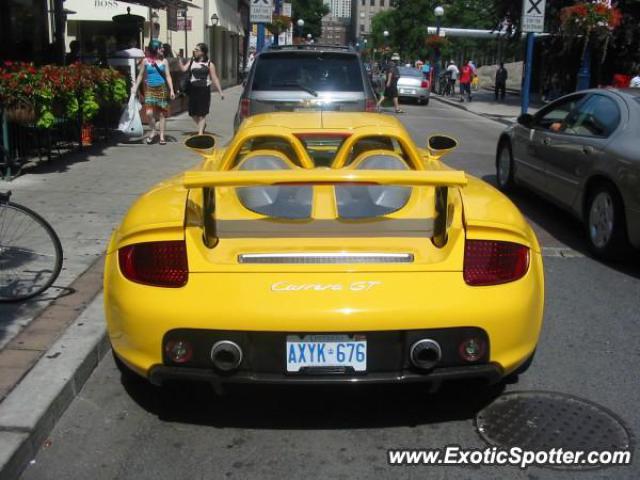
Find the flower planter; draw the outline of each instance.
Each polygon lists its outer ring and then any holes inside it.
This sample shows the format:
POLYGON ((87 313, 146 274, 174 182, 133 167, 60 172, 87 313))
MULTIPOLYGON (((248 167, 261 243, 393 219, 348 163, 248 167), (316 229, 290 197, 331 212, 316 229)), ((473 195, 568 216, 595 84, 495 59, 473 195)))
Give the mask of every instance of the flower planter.
POLYGON ((90 146, 93 144, 94 136, 94 125, 86 123, 82 125, 81 130, 81 141, 83 146, 90 146))
POLYGON ((33 124, 37 119, 35 108, 31 103, 25 102, 18 102, 6 107, 5 112, 5 116, 8 122, 23 125, 33 124))

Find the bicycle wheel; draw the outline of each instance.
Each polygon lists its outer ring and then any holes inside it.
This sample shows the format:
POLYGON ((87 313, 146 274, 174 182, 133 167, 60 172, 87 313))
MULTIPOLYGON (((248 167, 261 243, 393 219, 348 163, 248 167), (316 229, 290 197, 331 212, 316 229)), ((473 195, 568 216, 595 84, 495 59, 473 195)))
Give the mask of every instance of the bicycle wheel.
POLYGON ((37 295, 50 287, 60 273, 63 255, 60 240, 49 224, 35 212, 23 206, 10 202, 1 202, 0 207, 0 302, 10 302, 24 300, 37 295))

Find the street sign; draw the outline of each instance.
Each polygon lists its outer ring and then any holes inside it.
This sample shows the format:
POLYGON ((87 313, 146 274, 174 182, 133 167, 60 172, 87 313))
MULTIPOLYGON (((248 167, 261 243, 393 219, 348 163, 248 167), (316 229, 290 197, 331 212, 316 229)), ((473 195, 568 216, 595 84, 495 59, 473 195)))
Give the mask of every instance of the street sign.
POLYGON ((286 16, 287 17, 291 17, 292 15, 292 4, 290 3, 283 3, 282 6, 282 15, 286 16))
POLYGON ((271 0, 250 0, 250 23, 270 23, 272 20, 273 5, 271 0))
POLYGON ((544 32, 544 20, 546 0, 523 0, 522 27, 522 32, 544 32))

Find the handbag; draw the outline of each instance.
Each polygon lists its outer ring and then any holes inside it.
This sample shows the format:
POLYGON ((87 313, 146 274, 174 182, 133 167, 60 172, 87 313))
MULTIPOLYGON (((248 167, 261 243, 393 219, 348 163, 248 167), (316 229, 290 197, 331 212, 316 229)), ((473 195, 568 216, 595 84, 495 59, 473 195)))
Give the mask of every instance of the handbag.
POLYGON ((128 104, 125 108, 120 118, 119 123, 118 130, 124 133, 128 137, 143 137, 143 128, 139 112, 141 105, 136 96, 132 94, 130 97, 128 104))
POLYGON ((179 87, 181 92, 187 95, 190 89, 191 85, 190 77, 191 67, 193 63, 193 58, 192 58, 189 64, 187 71, 180 80, 180 84, 179 87))

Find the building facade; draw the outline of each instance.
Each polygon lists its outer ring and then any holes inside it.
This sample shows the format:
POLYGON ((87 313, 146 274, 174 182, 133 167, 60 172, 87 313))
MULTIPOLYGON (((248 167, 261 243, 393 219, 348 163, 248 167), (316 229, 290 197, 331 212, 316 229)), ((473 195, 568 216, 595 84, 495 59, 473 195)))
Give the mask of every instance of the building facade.
POLYGON ((330 45, 347 45, 348 41, 349 18, 338 18, 329 14, 323 18, 321 23, 322 33, 321 37, 318 39, 318 43, 330 45))
POLYGON ((118 0, 2 0, 0 20, 0 60, 18 60, 31 61, 37 64, 58 63, 73 61, 93 62, 114 57, 118 51, 133 47, 142 48, 153 38, 170 45, 174 54, 189 58, 195 45, 202 42, 208 45, 211 59, 215 62, 221 82, 225 86, 237 84, 248 46, 249 16, 249 0, 135 0, 130 3, 118 0), (71 52, 72 44, 75 50, 71 52))
POLYGON ((323 0, 323 3, 329 7, 330 11, 329 15, 334 18, 345 19, 351 19, 351 8, 352 0, 323 0))
POLYGON ((380 12, 392 9, 392 0, 352 0, 351 13, 351 41, 356 42, 368 37, 371 33, 371 23, 374 16, 380 12))

